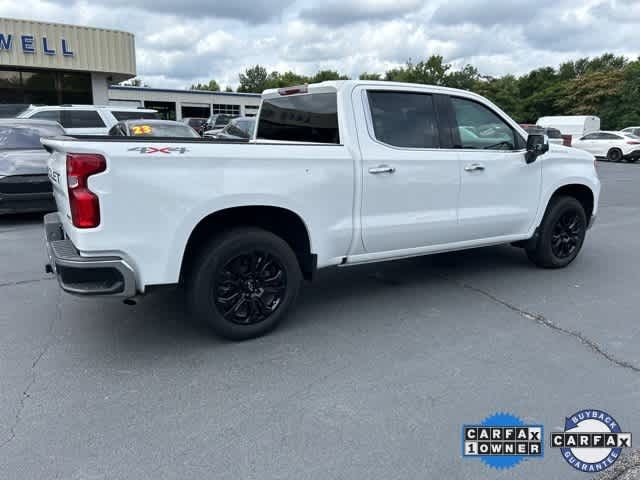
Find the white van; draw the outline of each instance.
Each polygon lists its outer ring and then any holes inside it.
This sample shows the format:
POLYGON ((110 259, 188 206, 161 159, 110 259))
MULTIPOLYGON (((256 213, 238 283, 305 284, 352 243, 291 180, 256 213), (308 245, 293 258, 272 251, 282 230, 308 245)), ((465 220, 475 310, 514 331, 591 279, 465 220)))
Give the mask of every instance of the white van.
POLYGON ((17 116, 17 118, 25 118, 56 121, 62 125, 67 133, 73 135, 107 135, 110 128, 121 120, 138 119, 151 119, 158 118, 156 110, 127 107, 111 106, 79 105, 63 105, 61 106, 31 106, 17 116))
POLYGON ((589 133, 601 130, 600 129, 600 118, 596 116, 549 116, 538 118, 537 125, 544 128, 554 128, 559 130, 564 135, 570 135, 574 139, 578 139, 589 133))

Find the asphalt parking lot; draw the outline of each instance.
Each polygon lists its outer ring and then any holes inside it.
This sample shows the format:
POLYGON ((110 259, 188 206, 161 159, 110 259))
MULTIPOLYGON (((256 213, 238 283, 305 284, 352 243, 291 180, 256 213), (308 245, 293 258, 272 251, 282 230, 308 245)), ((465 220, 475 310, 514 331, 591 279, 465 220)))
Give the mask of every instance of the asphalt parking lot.
POLYGON ((277 478, 308 479, 483 478, 552 479, 589 478, 567 466, 559 451, 546 448, 544 459, 527 461, 504 473, 489 469, 478 460, 462 460, 460 453, 462 423, 478 423, 494 412, 510 412, 531 423, 542 423, 548 432, 562 429, 565 416, 584 408, 600 408, 614 415, 624 430, 640 435, 640 292, 640 165, 599 163, 603 192, 599 217, 578 260, 568 269, 550 272, 532 267, 521 250, 506 246, 363 267, 322 272, 316 283, 305 288, 297 310, 274 334, 238 345, 218 340, 186 317, 179 292, 152 296, 133 307, 107 300, 79 299, 61 293, 54 279, 45 274, 42 232, 39 216, 1 218, 0 226, 0 479, 264 479, 277 478))

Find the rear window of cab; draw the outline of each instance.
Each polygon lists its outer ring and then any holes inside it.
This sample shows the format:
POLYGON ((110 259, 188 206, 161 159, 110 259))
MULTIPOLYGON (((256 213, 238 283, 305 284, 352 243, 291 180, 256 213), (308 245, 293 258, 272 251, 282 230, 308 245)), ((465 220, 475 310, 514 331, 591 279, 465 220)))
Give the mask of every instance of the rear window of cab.
POLYGON ((330 144, 340 144, 337 110, 337 93, 314 93, 308 94, 276 97, 263 99, 256 138, 266 140, 325 143, 330 144))

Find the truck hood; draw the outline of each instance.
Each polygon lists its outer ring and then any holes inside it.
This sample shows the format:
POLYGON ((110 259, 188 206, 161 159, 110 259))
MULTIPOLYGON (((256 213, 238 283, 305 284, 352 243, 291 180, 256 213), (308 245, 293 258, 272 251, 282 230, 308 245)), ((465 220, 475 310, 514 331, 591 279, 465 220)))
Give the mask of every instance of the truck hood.
POLYGON ((551 143, 549 145, 549 152, 558 154, 562 156, 569 157, 576 159, 581 159, 589 161, 594 161, 595 157, 591 154, 583 150, 579 149, 551 143))
POLYGON ((48 152, 43 149, 32 150, 4 150, 0 151, 0 176, 17 175, 41 175, 47 173, 47 160, 49 156, 48 152))

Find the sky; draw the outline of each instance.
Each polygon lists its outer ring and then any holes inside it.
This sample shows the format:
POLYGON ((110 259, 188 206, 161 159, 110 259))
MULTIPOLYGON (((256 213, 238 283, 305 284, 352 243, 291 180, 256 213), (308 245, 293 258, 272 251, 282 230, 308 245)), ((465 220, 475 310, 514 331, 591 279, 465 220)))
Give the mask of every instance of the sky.
POLYGON ((186 88, 193 83, 215 79, 222 86, 238 87, 238 72, 259 63, 269 70, 291 70, 300 74, 311 74, 321 69, 332 69, 356 79, 361 72, 382 72, 410 60, 417 61, 438 53, 456 69, 470 62, 486 75, 522 74, 539 66, 556 66, 567 60, 610 52, 636 59, 639 54, 640 0, 305 0, 112 0, 108 2, 76 0, 0 0, 0 17, 59 22, 125 30, 135 34, 138 77, 153 87, 186 88))

